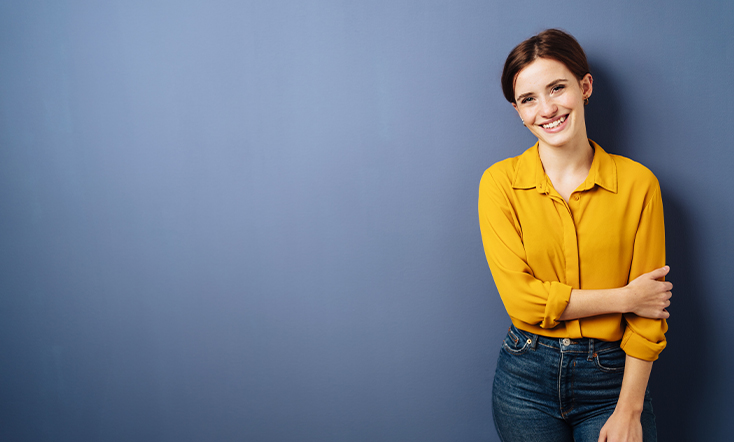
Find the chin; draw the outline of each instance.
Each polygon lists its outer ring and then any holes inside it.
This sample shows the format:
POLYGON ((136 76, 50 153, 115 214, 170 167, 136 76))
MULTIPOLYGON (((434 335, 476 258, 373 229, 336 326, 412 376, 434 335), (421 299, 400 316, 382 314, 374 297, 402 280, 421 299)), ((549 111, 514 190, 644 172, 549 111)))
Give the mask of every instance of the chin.
POLYGON ((573 131, 567 130, 571 128, 567 128, 567 129, 559 133, 554 134, 550 134, 544 133, 542 129, 540 133, 535 133, 541 143, 553 147, 560 148, 570 143, 578 137, 581 137, 581 135, 577 134, 573 131))

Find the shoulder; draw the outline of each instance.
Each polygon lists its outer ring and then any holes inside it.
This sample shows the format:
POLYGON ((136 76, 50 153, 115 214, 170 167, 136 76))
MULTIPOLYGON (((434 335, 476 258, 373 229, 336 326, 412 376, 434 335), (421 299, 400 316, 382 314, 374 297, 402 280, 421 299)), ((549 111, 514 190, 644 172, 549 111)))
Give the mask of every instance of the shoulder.
POLYGON ((659 188, 659 183, 657 178, 650 169, 640 163, 629 158, 614 154, 610 154, 617 168, 617 173, 620 185, 625 187, 629 186, 634 188, 655 189, 659 188))
POLYGON ((643 208, 648 205, 651 200, 659 200, 661 196, 659 181, 650 169, 640 163, 628 158, 617 155, 611 155, 617 168, 618 186, 618 190, 621 195, 625 195, 629 203, 639 202, 643 208))
POLYGON ((489 181, 493 181, 497 183, 506 183, 511 186, 516 170, 517 163, 519 157, 512 157, 498 162, 486 169, 482 176, 481 183, 484 183, 489 181))
POLYGON ((517 179, 519 174, 523 175, 528 173, 532 174, 532 165, 537 156, 535 145, 520 155, 502 160, 497 162, 484 171, 479 187, 490 186, 510 188, 517 179))

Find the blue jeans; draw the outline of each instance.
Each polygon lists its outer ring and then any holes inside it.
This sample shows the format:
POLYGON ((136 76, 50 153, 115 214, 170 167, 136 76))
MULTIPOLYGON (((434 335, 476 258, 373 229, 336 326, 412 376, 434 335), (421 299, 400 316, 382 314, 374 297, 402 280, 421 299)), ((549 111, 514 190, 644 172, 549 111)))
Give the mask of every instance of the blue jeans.
MULTIPOLYGON (((586 338, 578 339, 566 339, 548 338, 520 330, 513 325, 504 340, 497 364, 493 387, 493 418, 501 440, 505 442, 571 442, 597 442, 601 429, 614 410, 620 393, 626 356, 618 342, 609 342, 586 338)), ((650 394, 647 390, 641 418, 644 442, 656 442, 656 429, 650 394)))

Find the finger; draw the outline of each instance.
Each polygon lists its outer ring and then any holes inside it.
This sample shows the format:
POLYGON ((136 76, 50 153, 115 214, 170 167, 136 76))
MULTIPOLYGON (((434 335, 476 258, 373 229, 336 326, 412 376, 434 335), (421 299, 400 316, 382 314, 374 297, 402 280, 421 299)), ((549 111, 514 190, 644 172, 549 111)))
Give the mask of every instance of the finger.
POLYGON ((664 267, 657 269, 656 269, 649 273, 648 274, 651 278, 652 279, 659 279, 663 277, 669 273, 670 267, 668 266, 664 266, 664 267))

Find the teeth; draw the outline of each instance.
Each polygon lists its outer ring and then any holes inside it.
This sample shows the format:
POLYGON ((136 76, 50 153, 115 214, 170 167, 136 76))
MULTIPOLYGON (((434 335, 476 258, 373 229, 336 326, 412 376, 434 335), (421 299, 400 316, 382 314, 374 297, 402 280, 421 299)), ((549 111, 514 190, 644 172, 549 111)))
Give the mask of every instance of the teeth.
POLYGON ((551 129, 556 127, 561 124, 565 121, 566 117, 565 116, 551 123, 544 125, 541 126, 546 129, 551 129))

